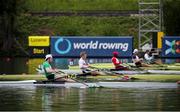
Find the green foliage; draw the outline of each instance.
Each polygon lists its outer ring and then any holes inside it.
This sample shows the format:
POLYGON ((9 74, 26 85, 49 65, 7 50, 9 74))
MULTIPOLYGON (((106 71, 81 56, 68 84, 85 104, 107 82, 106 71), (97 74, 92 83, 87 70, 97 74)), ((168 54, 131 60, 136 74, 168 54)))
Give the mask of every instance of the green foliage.
POLYGON ((19 52, 19 54, 23 54, 22 53, 19 48, 20 46, 17 45, 17 39, 15 40, 16 37, 22 36, 19 30, 17 19, 18 16, 21 16, 22 13, 25 13, 26 9, 25 3, 24 0, 1 0, 0 7, 0 55, 3 56, 16 56, 19 52))
POLYGON ((138 0, 27 0, 28 5, 29 7, 27 8, 31 11, 68 11, 85 10, 138 10, 138 0))
POLYGON ((180 8, 180 1, 178 0, 166 0, 166 2, 165 0, 163 4, 164 20, 164 24, 166 35, 170 35, 179 36, 180 34, 180 14, 179 16, 180 8))
POLYGON ((45 27, 46 28, 50 28, 48 29, 52 30, 54 35, 62 35, 69 36, 67 35, 78 36, 114 36, 131 35, 135 37, 137 36, 137 30, 138 24, 137 26, 138 21, 137 18, 129 17, 130 18, 122 17, 100 17, 102 18, 96 17, 50 17, 34 17, 24 16, 18 19, 21 21, 21 31, 25 32, 25 34, 30 35, 36 35, 38 34, 37 30, 45 27))
MULTIPOLYGON (((133 36, 133 37, 137 38, 138 20, 137 18, 131 17, 104 17, 98 18, 100 17, 76 17, 78 16, 70 17, 39 17, 21 16, 23 17, 19 17, 19 20, 21 25, 20 30, 24 33, 27 38, 29 34, 30 35, 54 35, 73 36, 133 36), (45 28, 51 30, 52 34, 39 34, 38 30, 45 28)), ((135 43, 137 43, 137 39, 133 39, 135 40, 135 43)), ((138 45, 136 44, 135 44, 136 46, 138 45)))

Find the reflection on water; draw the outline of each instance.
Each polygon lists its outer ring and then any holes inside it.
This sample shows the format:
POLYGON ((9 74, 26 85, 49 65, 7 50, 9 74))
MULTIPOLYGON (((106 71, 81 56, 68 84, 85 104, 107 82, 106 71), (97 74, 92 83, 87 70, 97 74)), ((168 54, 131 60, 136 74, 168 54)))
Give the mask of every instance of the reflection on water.
POLYGON ((103 111, 104 110, 141 110, 180 110, 179 103, 180 105, 180 95, 179 97, 180 90, 179 88, 159 89, 134 89, 129 88, 119 89, 97 88, 82 89, 74 88, 47 87, 25 86, 0 86, 0 110, 28 110, 30 111, 35 110, 42 111, 48 111, 67 110, 65 111, 82 110, 86 111, 90 110, 92 111, 99 110, 103 111))
POLYGON ((0 58, 1 62, 0 60, 0 74, 18 74, 27 73, 28 71, 28 65, 27 67, 28 62, 28 58, 16 58, 18 57, 14 58, 16 57, 12 58, 6 57, 4 58, 0 58))

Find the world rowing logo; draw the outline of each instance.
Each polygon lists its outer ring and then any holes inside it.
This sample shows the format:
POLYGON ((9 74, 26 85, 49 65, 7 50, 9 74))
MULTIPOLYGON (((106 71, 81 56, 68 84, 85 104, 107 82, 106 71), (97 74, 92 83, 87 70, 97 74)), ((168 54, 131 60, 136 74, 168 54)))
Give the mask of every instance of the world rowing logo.
POLYGON ((174 40, 170 42, 171 41, 165 40, 165 44, 169 47, 165 52, 166 55, 172 53, 173 54, 177 54, 175 53, 180 54, 180 47, 179 49, 180 45, 180 41, 178 41, 174 40))
POLYGON ((60 54, 64 54, 68 53, 71 49, 71 42, 67 39, 59 38, 55 43, 55 48, 56 52, 60 54))

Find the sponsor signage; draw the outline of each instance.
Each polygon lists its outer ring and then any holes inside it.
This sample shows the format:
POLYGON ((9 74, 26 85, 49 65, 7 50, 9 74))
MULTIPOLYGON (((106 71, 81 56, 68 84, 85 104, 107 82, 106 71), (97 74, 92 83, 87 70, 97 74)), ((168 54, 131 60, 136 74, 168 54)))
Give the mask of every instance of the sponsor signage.
POLYGON ((165 36, 163 39, 162 44, 163 42, 162 51, 162 57, 172 57, 177 58, 178 57, 179 59, 180 55, 180 35, 179 37, 177 36, 165 36))
POLYGON ((29 50, 29 54, 33 57, 43 57, 47 54, 49 54, 49 47, 30 47, 29 50))
POLYGON ((157 36, 157 40, 158 44, 157 42, 157 48, 162 48, 162 39, 164 36, 164 32, 158 32, 157 36))
POLYGON ((31 46, 49 46, 50 44, 50 40, 49 36, 29 36, 28 39, 28 45, 31 46))
POLYGON ((79 57, 80 52, 85 51, 88 53, 88 57, 112 57, 112 52, 117 51, 120 53, 119 57, 130 57, 132 56, 133 38, 129 36, 121 36, 113 37, 115 36, 94 37, 86 36, 88 37, 83 37, 77 36, 79 37, 73 36, 63 36, 65 37, 57 36, 52 36, 51 39, 51 48, 50 50, 53 55, 53 56, 62 57, 79 57))

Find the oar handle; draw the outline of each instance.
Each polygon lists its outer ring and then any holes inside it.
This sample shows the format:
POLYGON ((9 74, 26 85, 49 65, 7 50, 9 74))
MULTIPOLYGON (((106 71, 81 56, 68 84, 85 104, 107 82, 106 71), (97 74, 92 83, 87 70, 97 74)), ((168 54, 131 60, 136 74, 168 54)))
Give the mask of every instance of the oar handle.
MULTIPOLYGON (((90 86, 85 83, 73 78, 69 77, 67 77, 73 80, 86 86, 88 87, 90 86)), ((68 74, 60 70, 59 69, 58 73, 62 73, 67 75, 67 76, 71 74, 68 74)))

